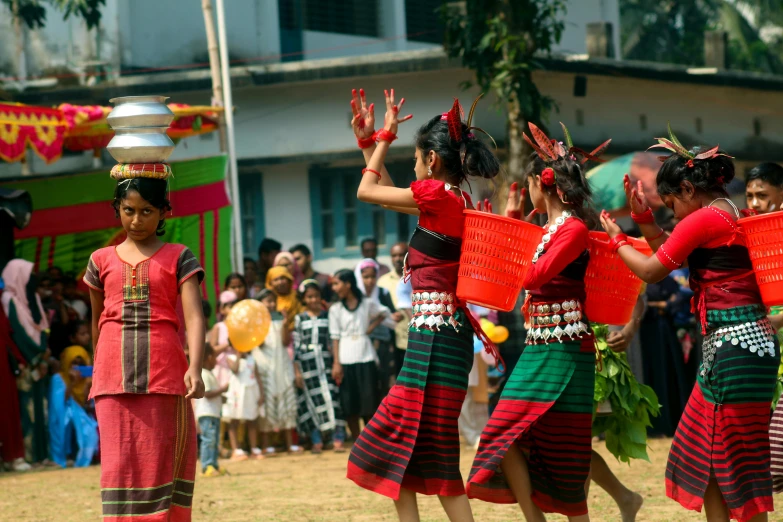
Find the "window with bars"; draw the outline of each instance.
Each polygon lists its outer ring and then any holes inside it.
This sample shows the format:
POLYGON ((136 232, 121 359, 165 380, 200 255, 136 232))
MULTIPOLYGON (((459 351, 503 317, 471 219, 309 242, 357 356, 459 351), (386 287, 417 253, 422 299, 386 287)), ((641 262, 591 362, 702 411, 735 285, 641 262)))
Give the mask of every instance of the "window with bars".
MULTIPOLYGON (((311 207, 313 224, 314 259, 330 257, 359 257, 361 240, 371 236, 378 241, 380 253, 385 254, 393 244, 400 241, 408 242, 417 222, 417 217, 386 210, 376 205, 365 204, 357 200, 356 194, 361 177, 361 166, 335 168, 313 167, 310 172, 311 207)), ((407 187, 414 178, 411 162, 399 162, 386 165, 397 186, 407 187)))
POLYGON ((412 41, 439 44, 443 43, 445 29, 439 9, 445 2, 442 0, 405 0, 405 11, 407 39, 412 41))
POLYGON ((303 30, 375 37, 379 35, 378 0, 279 0, 279 15, 281 28, 285 30, 303 30))
POLYGON ((265 235, 264 216, 262 175, 259 171, 239 175, 240 205, 240 212, 242 224, 243 242, 243 249, 247 256, 254 257, 261 242, 265 235))

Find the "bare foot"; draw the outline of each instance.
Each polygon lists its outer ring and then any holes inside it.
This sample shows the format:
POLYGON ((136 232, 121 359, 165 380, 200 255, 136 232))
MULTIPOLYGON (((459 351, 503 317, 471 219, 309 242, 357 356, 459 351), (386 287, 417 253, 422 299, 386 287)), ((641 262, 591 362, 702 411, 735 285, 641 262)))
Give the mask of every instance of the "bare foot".
POLYGON ((636 517, 644 502, 643 498, 639 493, 632 492, 627 499, 621 504, 617 504, 619 505, 622 518, 622 522, 635 522, 636 517))

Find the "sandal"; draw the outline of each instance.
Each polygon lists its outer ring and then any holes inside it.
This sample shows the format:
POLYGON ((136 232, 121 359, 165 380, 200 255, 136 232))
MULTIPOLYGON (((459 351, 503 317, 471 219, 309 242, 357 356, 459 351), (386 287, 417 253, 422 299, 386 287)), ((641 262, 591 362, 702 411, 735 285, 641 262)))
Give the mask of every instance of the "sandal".
POLYGON ((304 448, 300 446, 296 445, 291 445, 288 450, 289 454, 300 454, 304 452, 304 448))
POLYGON ((324 444, 321 443, 317 444, 313 444, 312 448, 311 449, 311 453, 315 455, 322 454, 323 449, 323 445, 324 444))
POLYGON ((335 442, 334 445, 334 453, 345 453, 346 451, 345 447, 344 447, 342 442, 335 442))
POLYGON ((274 447, 271 446, 266 448, 262 451, 265 456, 272 457, 277 455, 276 450, 274 447))

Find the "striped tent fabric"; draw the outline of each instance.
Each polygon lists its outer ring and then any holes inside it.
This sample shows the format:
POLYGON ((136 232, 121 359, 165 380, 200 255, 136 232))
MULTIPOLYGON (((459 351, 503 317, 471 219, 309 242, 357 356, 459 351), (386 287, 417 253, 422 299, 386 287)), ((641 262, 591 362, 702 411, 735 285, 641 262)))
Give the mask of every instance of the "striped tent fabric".
POLYGON ((459 467, 460 449, 458 419, 468 386, 468 377, 473 361, 473 333, 462 311, 455 316, 462 325, 458 332, 448 326, 442 326, 439 331, 411 328, 404 363, 396 384, 382 402, 378 410, 354 444, 349 459, 347 477, 361 487, 397 500, 402 487, 425 495, 454 496, 466 494, 459 467))
POLYGON ((479 448, 468 481, 468 497, 496 503, 514 503, 518 502, 499 467, 511 444, 517 444, 528 456, 528 465, 533 491, 532 500, 545 512, 557 512, 571 517, 587 513, 584 485, 589 472, 591 449, 591 434, 595 361, 593 337, 585 339, 527 346, 508 381, 490 420, 482 435, 479 448))
POLYGON ((779 363, 779 344, 760 307, 753 318, 749 306, 735 309, 708 311, 708 321, 712 329, 743 324, 749 333, 736 343, 728 336, 716 339, 708 333, 704 344, 705 355, 715 350, 711 367, 703 367, 674 436, 666 471, 666 494, 689 510, 701 511, 704 496, 710 477, 714 476, 728 508, 731 518, 746 521, 760 513, 773 510, 769 435, 770 405, 779 363), (757 355, 756 342, 774 343, 775 357, 757 355))

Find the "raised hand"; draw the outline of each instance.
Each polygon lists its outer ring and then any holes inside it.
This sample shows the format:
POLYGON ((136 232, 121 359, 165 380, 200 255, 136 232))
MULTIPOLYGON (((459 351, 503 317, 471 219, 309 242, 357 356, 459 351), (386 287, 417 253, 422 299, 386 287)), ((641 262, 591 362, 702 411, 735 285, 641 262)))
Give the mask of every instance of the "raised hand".
POLYGON ((624 189, 626 193, 627 200, 633 213, 636 214, 641 214, 645 212, 650 208, 646 198, 641 180, 637 180, 637 183, 632 183, 628 174, 624 175, 624 189))
POLYGON ((355 136, 359 139, 366 139, 371 137, 375 130, 375 125, 374 104, 367 105, 365 93, 364 89, 360 89, 357 96, 357 89, 353 89, 352 94, 351 107, 353 115, 351 123, 355 136))
POLYGON ((386 110, 384 125, 384 129, 396 135, 397 133, 399 123, 405 122, 414 116, 410 114, 402 118, 399 117, 399 113, 405 101, 403 97, 399 103, 395 105, 395 96, 394 89, 389 90, 384 90, 387 112, 386 110))
POLYGON ((483 201, 478 201, 477 208, 475 209, 481 212, 493 213, 492 205, 488 198, 483 201))
POLYGON ((525 198, 527 194, 527 189, 523 187, 524 188, 519 189, 519 184, 515 182, 510 185, 506 209, 506 216, 515 219, 522 219, 527 222, 531 223, 537 212, 535 208, 523 219, 522 214, 525 198))
POLYGON ((614 238, 618 234, 622 233, 622 231, 616 222, 606 210, 603 210, 600 215, 600 221, 602 228, 606 231, 610 238, 614 238))

